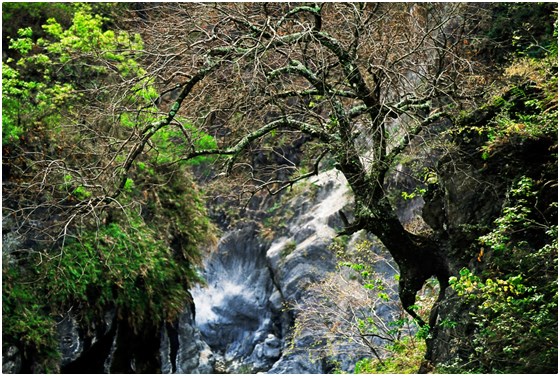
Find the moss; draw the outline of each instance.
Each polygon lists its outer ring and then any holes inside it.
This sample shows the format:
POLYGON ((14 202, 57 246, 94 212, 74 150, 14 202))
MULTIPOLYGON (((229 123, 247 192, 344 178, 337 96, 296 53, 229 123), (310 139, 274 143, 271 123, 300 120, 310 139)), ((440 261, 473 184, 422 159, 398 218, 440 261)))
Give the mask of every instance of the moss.
POLYGON ((201 261, 201 251, 205 243, 212 240, 213 227, 207 218, 204 203, 186 170, 157 167, 157 176, 134 177, 134 187, 122 197, 122 207, 101 215, 102 225, 85 224, 74 230, 61 247, 33 252, 18 263, 3 263, 3 324, 4 346, 16 345, 34 362, 43 365, 56 364, 59 357, 55 317, 71 310, 86 333, 93 323, 99 320, 108 309, 114 308, 119 319, 125 319, 134 332, 147 327, 157 327, 163 323, 175 320, 190 300, 189 287, 203 280, 197 271, 201 261), (145 210, 138 211, 136 204, 147 198, 145 210), (143 197, 149 188, 151 197, 143 197))
POLYGON ((284 246, 280 252, 281 259, 282 258, 286 258, 296 249, 297 245, 298 244, 294 241, 288 241, 284 246))

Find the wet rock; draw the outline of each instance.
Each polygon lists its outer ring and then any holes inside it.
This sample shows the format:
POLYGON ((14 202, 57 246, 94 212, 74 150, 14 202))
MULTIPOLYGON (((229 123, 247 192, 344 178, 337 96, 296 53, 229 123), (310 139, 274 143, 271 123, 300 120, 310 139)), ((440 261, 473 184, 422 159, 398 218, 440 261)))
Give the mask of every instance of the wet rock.
POLYGON ((273 334, 268 334, 267 338, 262 342, 257 344, 252 355, 250 359, 253 365, 254 369, 259 370, 263 370, 267 369, 280 357, 281 353, 281 349, 282 341, 273 334))
POLYGON ((14 346, 10 346, 2 355, 2 373, 9 374, 20 373, 22 368, 22 361, 21 354, 18 348, 14 346))
POLYGON ((84 342, 80 336, 76 320, 67 314, 57 325, 57 333, 59 337, 61 357, 61 366, 63 367, 76 360, 83 352, 84 342))
POLYGON ((214 372, 215 359, 212 351, 208 345, 203 341, 199 330, 195 327, 193 314, 188 306, 179 318, 176 325, 168 325, 162 330, 160 350, 161 364, 161 373, 192 374, 208 374, 214 372))
POLYGON ((278 333, 279 331, 274 319, 279 313, 277 309, 279 304, 278 293, 271 301, 271 298, 276 291, 266 260, 266 246, 258 237, 256 224, 250 223, 245 227, 232 231, 222 238, 217 249, 206 262, 205 275, 207 286, 193 289, 193 297, 196 308, 196 323, 205 342, 210 346, 218 360, 218 366, 232 372, 244 367, 251 367, 260 370, 270 367, 277 358, 268 356, 273 352, 265 351, 264 343, 269 333, 278 333))
POLYGON ((100 373, 106 370, 106 364, 110 363, 110 359, 112 355, 111 346, 114 341, 115 331, 115 309, 108 309, 104 314, 102 319, 96 322, 92 322, 86 329, 71 312, 57 320, 57 333, 59 340, 59 347, 61 354, 61 359, 60 364, 62 373, 86 372, 89 373, 100 373))

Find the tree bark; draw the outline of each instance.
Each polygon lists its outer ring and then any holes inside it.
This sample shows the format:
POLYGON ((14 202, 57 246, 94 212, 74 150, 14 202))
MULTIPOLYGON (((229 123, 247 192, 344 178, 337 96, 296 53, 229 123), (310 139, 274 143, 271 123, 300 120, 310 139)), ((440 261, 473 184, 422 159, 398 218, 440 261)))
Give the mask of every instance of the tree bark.
POLYGON ((355 154, 352 158, 346 153, 345 160, 337 165, 345 175, 355 195, 354 223, 347 228, 349 233, 364 229, 378 237, 392 255, 400 270, 399 295, 404 309, 422 326, 428 325, 433 328, 437 319, 437 304, 443 297, 450 275, 442 250, 444 247, 435 239, 416 235, 406 231, 383 192, 382 183, 376 179, 368 179, 365 173, 360 168, 359 160, 355 154), (428 324, 410 307, 415 304, 416 294, 423 286, 426 280, 433 276, 437 277, 440 287, 440 296, 432 309, 428 324))

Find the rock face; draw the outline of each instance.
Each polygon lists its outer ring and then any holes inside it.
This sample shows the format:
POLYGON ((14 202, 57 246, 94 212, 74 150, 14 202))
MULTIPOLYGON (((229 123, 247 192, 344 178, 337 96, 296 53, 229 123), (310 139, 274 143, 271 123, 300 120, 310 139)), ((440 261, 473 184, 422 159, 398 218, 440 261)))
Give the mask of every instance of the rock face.
MULTIPOLYGON (((208 346, 201 338, 199 330, 194 326, 194 313, 191 306, 187 305, 184 312, 174 324, 167 324, 162 328, 147 328, 143 333, 135 333, 128 328, 126 320, 117 320, 114 311, 106 311, 103 320, 90 328, 92 334, 86 334, 72 315, 68 315, 60 319, 57 330, 60 341, 61 360, 60 365, 62 373, 209 373, 213 372, 214 358, 208 346)), ((5 355, 4 372, 18 373, 17 353, 10 354, 8 359, 5 355)))
MULTIPOLYGON (((288 230, 283 237, 276 239, 267 252, 267 258, 273 272, 275 281, 285 302, 293 304, 300 302, 305 298, 306 285, 319 281, 329 272, 334 271, 336 259, 334 253, 327 248, 336 234, 336 228, 342 228, 343 224, 339 217, 338 212, 351 203, 351 196, 345 178, 334 169, 320 175, 311 181, 316 191, 314 195, 304 194, 295 198, 289 203, 294 209, 294 215, 288 226, 288 230)), ((308 352, 318 338, 311 333, 303 331, 298 337, 293 338, 290 350, 285 346, 282 358, 270 369, 268 373, 326 373, 328 366, 324 359, 313 359, 308 352)))
POLYGON ((216 370, 221 372, 254 371, 263 371, 279 358, 280 343, 279 338, 281 330, 277 323, 280 312, 272 299, 275 289, 266 260, 266 245, 259 239, 256 225, 252 223, 240 229, 232 231, 222 238, 215 252, 205 262, 205 278, 208 286, 193 289, 193 296, 196 312, 196 324, 202 333, 202 337, 214 352, 217 359, 216 370))
POLYGON ((214 368, 215 360, 214 356, 209 346, 202 340, 200 332, 194 325, 194 313, 189 305, 185 310, 175 325, 167 324, 162 330, 160 347, 161 373, 200 374, 205 374, 212 373, 214 368))
POLYGON ((108 373, 110 369, 112 360, 116 349, 115 345, 118 326, 114 311, 108 310, 105 314, 102 320, 91 326, 90 334, 85 333, 74 316, 70 313, 58 320, 57 331, 60 340, 61 364, 61 372, 65 373, 75 372, 108 373))
POLYGON ((3 352, 2 357, 2 373, 7 374, 20 373, 22 368, 22 361, 20 352, 18 348, 14 346, 10 346, 7 351, 3 352))
POLYGON ((287 233, 282 237, 276 239, 267 252, 267 259, 274 273, 274 278, 281 291, 283 298, 288 301, 299 300, 305 289, 306 284, 316 281, 322 277, 326 272, 334 270, 335 264, 335 256, 327 249, 333 238, 337 235, 336 228, 342 229, 343 225, 338 212, 351 203, 351 195, 344 176, 336 170, 331 170, 320 175, 309 183, 316 185, 317 193, 311 199, 305 195, 297 196, 290 204, 296 210, 289 224, 287 233))
POLYGON ((204 339, 213 350, 217 359, 216 372, 269 371, 273 373, 321 373, 325 371, 321 362, 310 362, 307 349, 316 338, 297 338, 296 350, 287 355, 286 337, 293 322, 293 314, 286 309, 286 303, 301 301, 307 284, 320 280, 326 273, 335 270, 335 258, 328 246, 336 235, 335 226, 341 225, 337 212, 350 202, 350 196, 344 178, 334 170, 322 174, 300 193, 290 200, 274 215, 276 219, 284 222, 284 229, 276 232, 273 244, 259 236, 262 226, 250 223, 225 235, 215 251, 205 263, 205 276, 207 286, 194 289, 193 294, 196 311, 196 323, 204 339))
POLYGON ((61 366, 64 367, 76 360, 83 352, 84 342, 81 338, 78 330, 78 326, 74 318, 70 316, 66 316, 60 321, 57 327, 57 331, 60 339, 60 347, 62 356, 61 362, 61 366))
MULTIPOLYGON (((318 347, 317 342, 321 339, 317 332, 301 331, 294 336, 291 330, 298 312, 291 307, 310 298, 306 289, 310 284, 321 280, 336 269, 336 256, 328 247, 344 224, 339 214, 341 210, 349 213, 353 200, 345 179, 336 169, 321 174, 308 182, 295 187, 297 193, 285 196, 280 207, 258 219, 260 223, 247 223, 227 233, 221 240, 215 252, 209 256, 205 263, 205 276, 207 286, 197 288, 192 292, 196 309, 196 323, 202 334, 202 338, 212 349, 216 360, 214 372, 321 373, 326 373, 335 369, 331 361, 336 361, 341 370, 351 372, 360 356, 371 356, 346 343, 341 345, 339 357, 312 356, 309 349, 318 347), (267 234, 263 224, 272 221, 275 231, 272 243, 264 238, 267 234)), ((394 281, 395 268, 380 262, 378 270, 394 281)), ((379 312, 389 319, 391 312, 379 312)))

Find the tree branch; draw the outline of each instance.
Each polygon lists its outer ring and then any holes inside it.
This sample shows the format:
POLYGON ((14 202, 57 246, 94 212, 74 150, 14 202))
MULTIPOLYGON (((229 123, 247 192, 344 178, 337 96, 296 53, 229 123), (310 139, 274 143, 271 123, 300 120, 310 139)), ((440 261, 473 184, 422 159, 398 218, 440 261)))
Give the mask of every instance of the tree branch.
MULTIPOLYGON (((302 97, 316 95, 324 95, 324 93, 316 89, 306 89, 308 90, 296 91, 288 91, 280 93, 274 95, 274 97, 279 98, 298 97, 302 97)), ((356 94, 352 91, 346 90, 339 90, 331 88, 329 94, 340 97, 353 98, 357 98, 356 94)))
POLYGON ((223 63, 223 60, 216 60, 197 72, 192 78, 182 85, 182 90, 166 116, 162 119, 156 122, 150 124, 140 133, 143 135, 141 140, 135 145, 129 153, 122 167, 121 178, 120 182, 111 198, 115 199, 120 195, 126 184, 128 173, 133 163, 142 152, 145 146, 154 134, 162 128, 170 124, 173 120, 185 99, 194 87, 200 81, 223 63))
POLYGON ((410 130, 405 137, 403 137, 400 143, 392 149, 385 159, 387 164, 391 164, 398 155, 410 144, 411 140, 423 130, 426 126, 439 120, 444 117, 450 116, 445 112, 435 112, 426 118, 417 125, 410 130))
POLYGON ((243 150, 253 141, 261 137, 282 126, 298 130, 315 138, 317 138, 325 142, 332 142, 332 136, 325 132, 317 126, 313 124, 300 121, 290 118, 282 118, 271 122, 256 130, 246 135, 233 146, 225 149, 211 149, 195 150, 185 157, 185 160, 194 158, 198 156, 207 155, 217 155, 230 156, 229 160, 226 163, 226 176, 230 173, 236 158, 240 155, 243 150))
MULTIPOLYGON (((276 28, 279 28, 286 20, 288 18, 298 13, 303 12, 308 12, 312 13, 315 17, 315 18, 320 17, 320 12, 321 8, 316 5, 312 7, 310 6, 299 6, 292 9, 285 14, 276 24, 276 28)), ((316 21, 315 28, 321 29, 320 28, 320 22, 319 20, 319 25, 317 25, 317 19, 316 21)))

